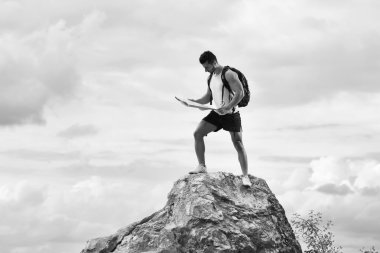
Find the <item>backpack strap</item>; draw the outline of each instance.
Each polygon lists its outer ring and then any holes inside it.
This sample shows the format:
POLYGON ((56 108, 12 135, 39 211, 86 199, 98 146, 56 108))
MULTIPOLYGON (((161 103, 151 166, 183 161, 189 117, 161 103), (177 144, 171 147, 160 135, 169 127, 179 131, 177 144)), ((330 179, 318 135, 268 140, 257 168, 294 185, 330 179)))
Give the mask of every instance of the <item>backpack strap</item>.
POLYGON ((229 85, 227 79, 226 81, 225 73, 231 68, 228 66, 224 66, 226 67, 223 67, 221 74, 221 79, 223 84, 222 91, 222 99, 223 101, 224 93, 224 87, 226 87, 229 92, 232 93, 232 91, 229 85))
POLYGON ((225 73, 229 70, 231 70, 231 67, 227 66, 225 66, 222 71, 221 76, 221 77, 224 87, 226 87, 229 92, 232 93, 232 91, 227 80, 226 81, 225 73))
POLYGON ((211 93, 210 97, 211 95, 210 101, 210 105, 212 105, 212 98, 213 100, 211 89, 210 89, 210 85, 213 73, 210 73, 210 74, 207 80, 208 85, 208 89, 210 90, 210 95, 211 93))

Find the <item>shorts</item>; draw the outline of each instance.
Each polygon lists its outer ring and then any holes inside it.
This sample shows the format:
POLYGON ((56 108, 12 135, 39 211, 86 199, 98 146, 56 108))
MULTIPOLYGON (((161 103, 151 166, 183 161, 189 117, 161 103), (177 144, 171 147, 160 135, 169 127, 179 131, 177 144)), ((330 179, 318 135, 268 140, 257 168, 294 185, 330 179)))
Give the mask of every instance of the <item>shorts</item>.
POLYGON ((239 132, 242 130, 240 113, 238 112, 231 114, 220 115, 215 112, 216 111, 211 111, 203 120, 216 126, 218 128, 213 132, 217 132, 221 129, 223 129, 230 132, 239 132))

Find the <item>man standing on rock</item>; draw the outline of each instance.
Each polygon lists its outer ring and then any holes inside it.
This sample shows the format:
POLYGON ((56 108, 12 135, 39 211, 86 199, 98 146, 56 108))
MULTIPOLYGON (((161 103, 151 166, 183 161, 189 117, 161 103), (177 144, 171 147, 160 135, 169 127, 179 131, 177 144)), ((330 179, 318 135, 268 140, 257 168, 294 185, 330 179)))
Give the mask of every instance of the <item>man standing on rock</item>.
POLYGON ((204 118, 200 122, 194 133, 195 145, 195 151, 199 164, 195 170, 189 174, 206 173, 207 171, 205 160, 205 148, 204 137, 211 132, 216 132, 222 129, 229 131, 234 146, 238 154, 238 159, 243 173, 242 180, 244 186, 252 186, 248 174, 248 163, 247 156, 242 139, 242 130, 240 114, 238 110, 238 104, 244 96, 244 90, 241 82, 238 77, 238 74, 230 69, 225 72, 225 78, 229 85, 231 92, 223 85, 222 78, 222 71, 224 67, 218 63, 216 56, 209 51, 202 53, 199 60, 206 72, 210 73, 209 87, 207 88, 207 92, 200 99, 188 99, 201 104, 206 104, 212 101, 214 102, 217 109, 213 110, 204 118))

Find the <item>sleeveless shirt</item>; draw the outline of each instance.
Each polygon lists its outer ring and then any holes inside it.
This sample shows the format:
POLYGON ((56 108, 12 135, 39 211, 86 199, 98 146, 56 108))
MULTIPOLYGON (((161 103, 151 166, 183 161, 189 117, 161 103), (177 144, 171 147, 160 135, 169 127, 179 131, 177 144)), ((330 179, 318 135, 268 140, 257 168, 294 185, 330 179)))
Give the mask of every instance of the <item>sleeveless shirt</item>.
MULTIPOLYGON (((221 77, 221 73, 217 74, 213 74, 213 76, 211 80, 210 87, 212 93, 213 99, 213 103, 215 104, 215 108, 219 108, 223 106, 223 105, 227 105, 231 100, 234 94, 229 92, 227 88, 223 87, 223 83, 221 77), (224 89, 224 95, 222 92, 222 89, 224 89), (223 98, 222 99, 222 94, 223 94, 223 98)), ((235 110, 231 109, 231 110, 226 113, 228 114, 234 113, 238 112, 238 108, 239 107, 235 106, 235 110)))

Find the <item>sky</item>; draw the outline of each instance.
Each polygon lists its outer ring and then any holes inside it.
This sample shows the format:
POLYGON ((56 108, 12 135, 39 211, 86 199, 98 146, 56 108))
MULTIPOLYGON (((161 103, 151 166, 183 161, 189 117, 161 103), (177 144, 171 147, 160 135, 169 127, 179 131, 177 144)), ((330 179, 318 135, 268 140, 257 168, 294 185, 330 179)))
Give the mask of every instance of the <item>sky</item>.
MULTIPOLYGON (((380 113, 380 2, 375 0, 284 0, 280 1, 268 0, 212 0, 194 1, 112 0, 52 1, 0 0, 0 245, 2 253, 79 253, 89 239, 108 235, 161 209, 174 182, 195 168, 197 164, 193 144, 193 132, 207 112, 182 106, 174 97, 200 98, 207 90, 207 75, 198 60, 201 53, 207 50, 214 52, 220 64, 236 67, 247 77, 252 93, 250 105, 240 110, 243 124, 243 141, 248 154, 250 174, 265 179, 285 210, 289 220, 295 212, 305 216, 310 210, 321 212, 325 220, 333 220, 336 245, 342 245, 344 253, 359 252, 360 248, 374 246, 380 249, 380 113)), ((240 166, 228 132, 219 131, 206 137, 206 162, 210 172, 223 171, 241 175, 240 166)))

